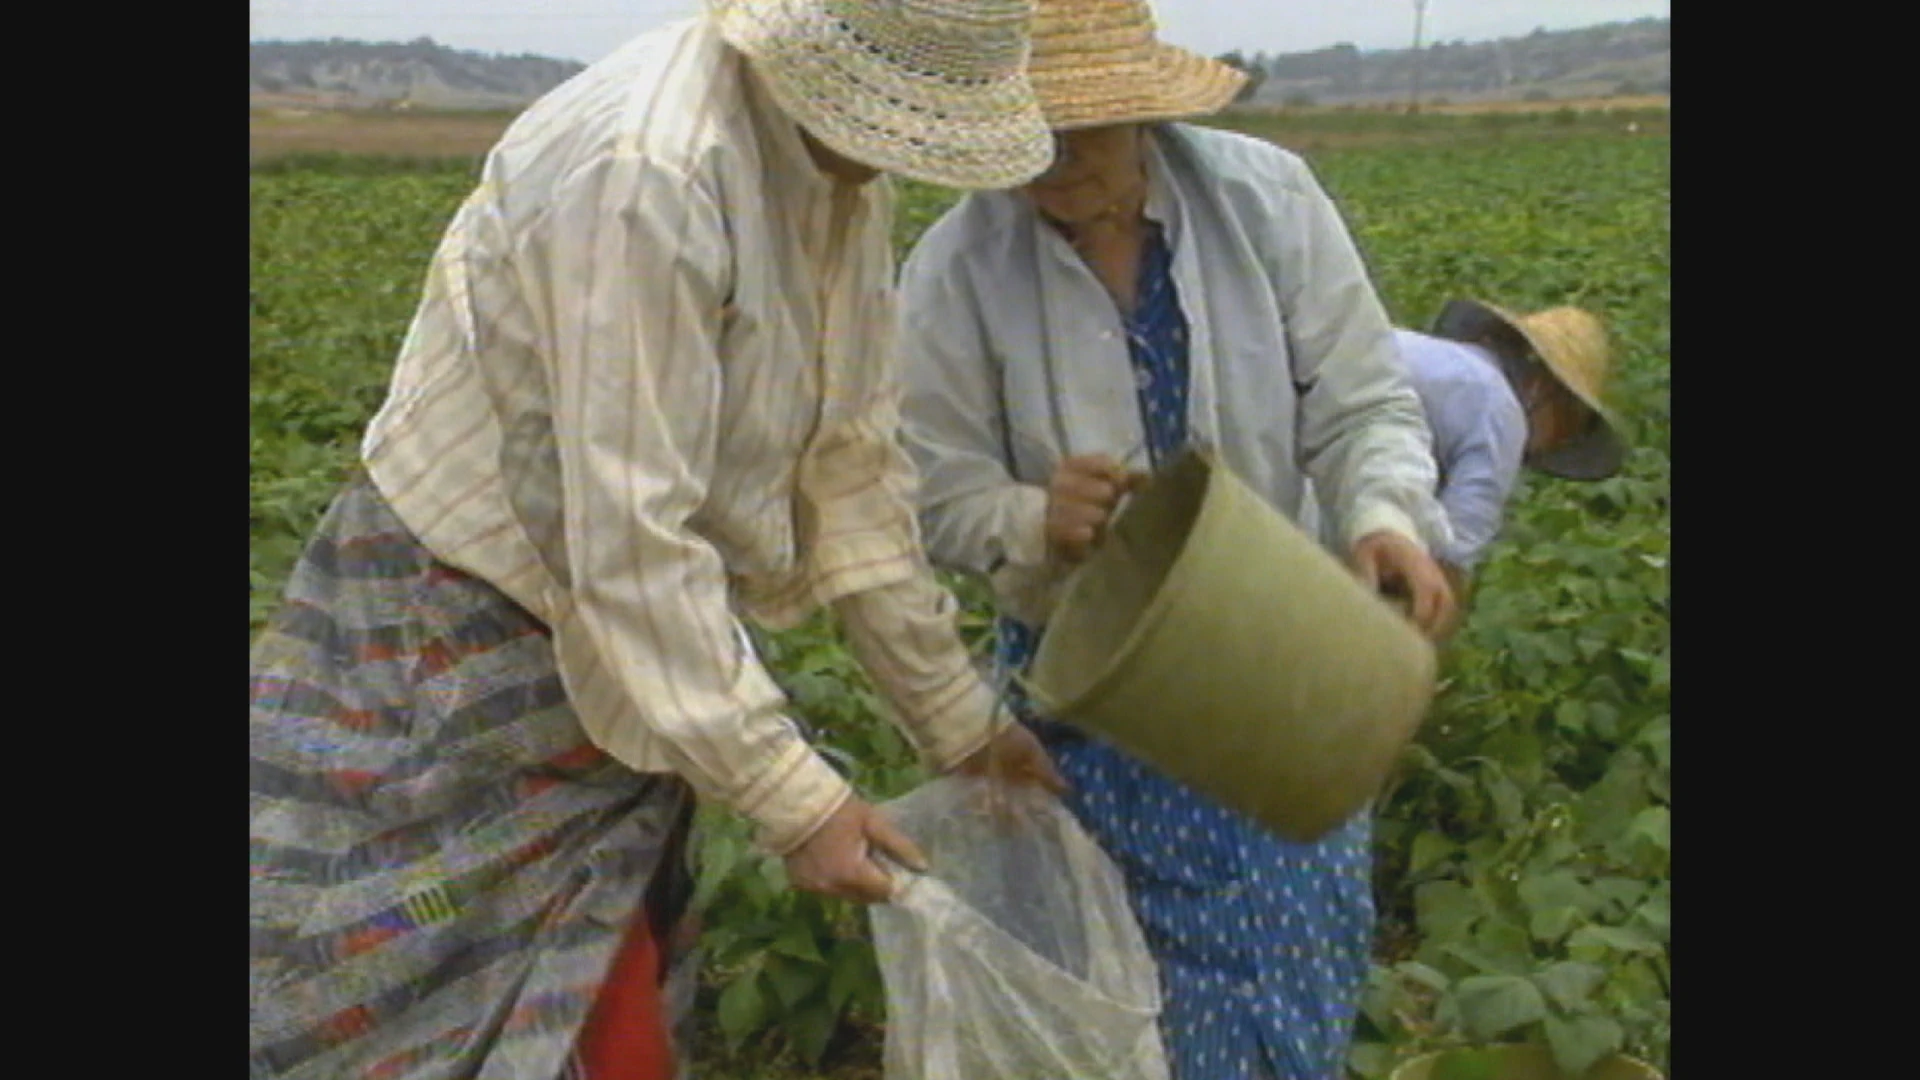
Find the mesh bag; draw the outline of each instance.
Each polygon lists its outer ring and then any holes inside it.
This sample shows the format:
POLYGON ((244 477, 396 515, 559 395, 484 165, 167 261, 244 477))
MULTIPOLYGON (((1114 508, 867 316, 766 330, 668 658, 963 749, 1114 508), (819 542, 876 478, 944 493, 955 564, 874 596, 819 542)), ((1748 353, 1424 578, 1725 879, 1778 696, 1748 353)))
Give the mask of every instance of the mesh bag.
POLYGON ((876 950, 888 998, 885 1080, 1168 1080, 1169 1073, 1157 1026, 1160 1003, 1157 970, 1129 906, 1120 872, 1056 799, 1037 789, 989 788, 985 781, 945 776, 885 806, 884 811, 927 855, 932 869, 923 876, 895 868, 900 884, 891 903, 869 907, 876 950))

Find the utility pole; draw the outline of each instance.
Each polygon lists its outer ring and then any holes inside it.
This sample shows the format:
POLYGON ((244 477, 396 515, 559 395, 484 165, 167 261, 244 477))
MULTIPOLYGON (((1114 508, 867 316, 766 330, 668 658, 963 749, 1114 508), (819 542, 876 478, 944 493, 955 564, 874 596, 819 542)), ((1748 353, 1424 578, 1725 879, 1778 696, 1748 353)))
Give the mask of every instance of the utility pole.
POLYGON ((1421 76, 1421 70, 1423 58, 1422 47, 1423 22, 1428 0, 1414 0, 1415 21, 1414 26, 1411 86, 1409 113, 1417 113, 1419 109, 1421 76))

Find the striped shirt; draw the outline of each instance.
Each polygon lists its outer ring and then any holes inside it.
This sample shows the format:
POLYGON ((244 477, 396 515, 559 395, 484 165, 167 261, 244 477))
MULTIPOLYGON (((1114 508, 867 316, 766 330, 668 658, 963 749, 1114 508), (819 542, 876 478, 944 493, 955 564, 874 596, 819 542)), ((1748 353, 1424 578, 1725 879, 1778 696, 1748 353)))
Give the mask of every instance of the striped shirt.
POLYGON ((775 108, 745 61, 700 17, 648 33, 555 90, 520 116, 487 157, 480 184, 456 213, 436 253, 387 398, 362 447, 368 471, 397 514, 436 556, 493 584, 548 625, 569 697, 594 742, 635 770, 679 772, 703 795, 754 819, 767 849, 788 852, 848 797, 848 786, 785 715, 785 699, 754 653, 738 617, 786 628, 824 604, 836 609, 854 652, 929 763, 944 768, 987 741, 994 704, 956 633, 957 605, 922 556, 912 507, 913 467, 899 446, 890 186, 836 183, 816 167, 795 125, 775 108))

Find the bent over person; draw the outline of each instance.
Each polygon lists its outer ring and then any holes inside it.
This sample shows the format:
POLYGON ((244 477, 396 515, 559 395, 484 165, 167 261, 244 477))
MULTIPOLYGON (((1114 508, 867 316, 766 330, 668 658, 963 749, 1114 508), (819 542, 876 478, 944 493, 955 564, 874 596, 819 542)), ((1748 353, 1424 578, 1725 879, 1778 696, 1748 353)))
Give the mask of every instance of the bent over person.
POLYGON ((1047 165, 1052 145, 1026 80, 1028 0, 733 0, 633 41, 532 105, 504 134, 436 252, 386 400, 363 440, 363 472, 337 496, 303 552, 250 662, 250 1060, 252 1077, 650 1080, 672 1074, 662 945, 687 902, 681 852, 696 797, 744 814, 799 887, 868 902, 885 899, 891 884, 871 851, 917 867, 923 860, 808 744, 743 632, 742 615, 778 629, 830 604, 867 670, 929 766, 1059 785, 1035 738, 1001 721, 957 634, 955 601, 937 584, 917 544, 909 463, 898 446, 889 196, 881 171, 969 189, 1020 184, 1047 165))

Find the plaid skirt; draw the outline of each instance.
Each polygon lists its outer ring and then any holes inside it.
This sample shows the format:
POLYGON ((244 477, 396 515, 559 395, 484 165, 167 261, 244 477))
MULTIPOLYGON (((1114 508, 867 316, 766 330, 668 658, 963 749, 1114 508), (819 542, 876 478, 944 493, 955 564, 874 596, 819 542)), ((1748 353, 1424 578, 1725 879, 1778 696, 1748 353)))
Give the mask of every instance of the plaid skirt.
MULTIPOLYGON (((685 783, 672 775, 635 773, 596 749, 567 702, 545 627, 495 588, 434 560, 399 521, 364 475, 340 493, 291 574, 283 606, 253 645, 250 660, 250 1062, 252 1078, 553 1080, 580 1072, 576 1041, 627 929, 640 917, 654 918, 661 940, 690 895, 686 840, 694 804, 685 783)), ((689 1019, 695 960, 685 949, 669 957, 668 1010, 689 1019)))

